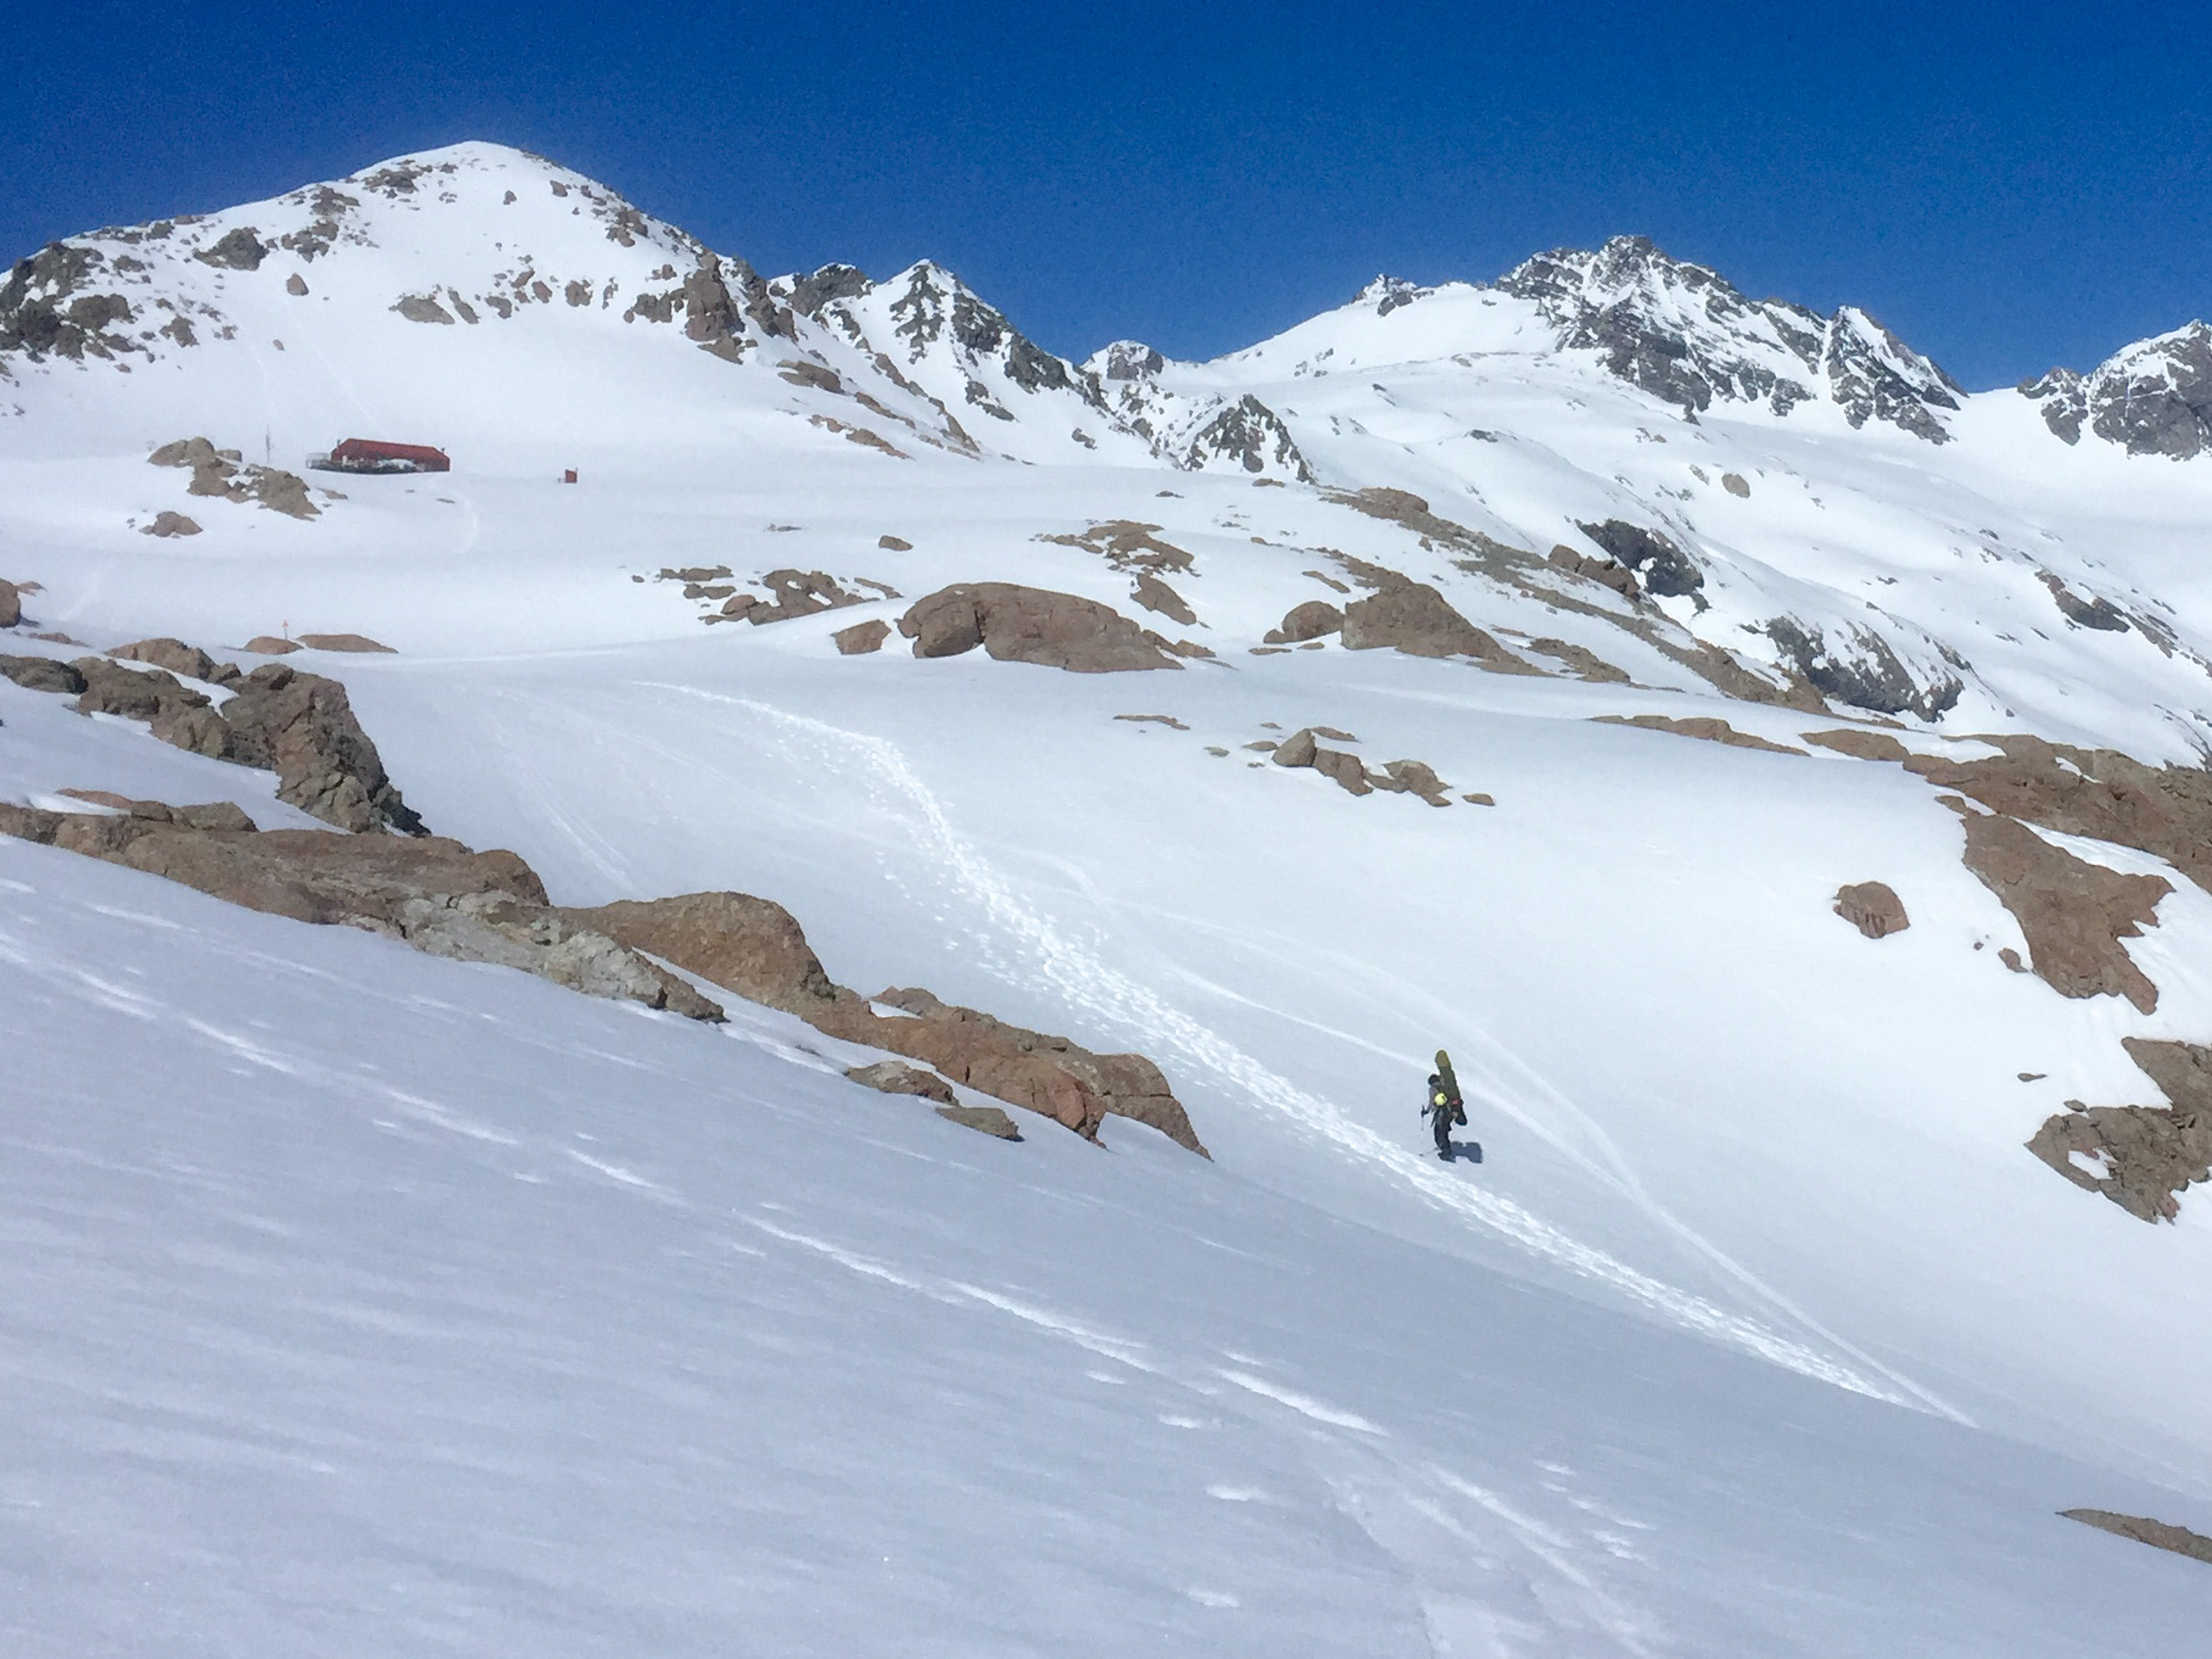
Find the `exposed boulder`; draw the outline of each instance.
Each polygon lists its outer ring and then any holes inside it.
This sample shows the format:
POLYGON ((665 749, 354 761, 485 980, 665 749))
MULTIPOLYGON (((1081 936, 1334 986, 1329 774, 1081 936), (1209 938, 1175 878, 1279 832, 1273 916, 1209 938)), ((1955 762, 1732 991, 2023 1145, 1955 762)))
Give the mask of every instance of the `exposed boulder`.
POLYGON ((83 693, 88 686, 84 675, 73 665, 43 657, 0 655, 0 675, 26 690, 72 695, 83 693))
POLYGON ((950 586, 922 599, 899 621, 900 633, 915 641, 914 654, 920 657, 949 657, 983 646, 994 660, 1031 663, 1083 673, 1181 668, 1156 638, 1109 606, 1083 597, 1001 581, 950 586))
POLYGON ((1870 881, 1844 885, 1837 890, 1834 904, 1835 913, 1853 924, 1867 938, 1877 940, 1909 928, 1909 920, 1899 897, 1885 882, 1870 881))
POLYGON ((1547 562, 1573 575, 1606 587, 1631 601, 1641 598, 1642 588, 1633 570, 1612 557, 1594 558, 1563 544, 1554 546, 1547 557, 1547 562))
POLYGON ((884 1093, 914 1096, 951 1105, 956 1100, 951 1086, 933 1073, 897 1060, 885 1060, 847 1069, 844 1075, 850 1079, 884 1093))
POLYGON ((573 925, 604 932, 631 948, 656 956, 741 996, 813 1022, 842 999, 858 1000, 832 982, 791 914, 772 901, 735 892, 706 892, 651 900, 626 900, 591 909, 572 909, 562 913, 573 925))
POLYGON ((21 622, 20 591, 14 582, 0 579, 0 627, 12 628, 21 622))
POLYGON ((302 519, 314 519, 320 512, 309 497, 306 480, 288 471, 243 462, 239 450, 216 448, 206 437, 194 437, 163 444, 148 455, 150 465, 190 468, 193 474, 187 492, 194 496, 226 499, 236 504, 257 499, 264 508, 302 519))
POLYGON ((217 267, 248 272, 257 270, 268 252, 251 227, 240 227, 231 231, 210 246, 192 255, 196 261, 217 267))
POLYGON ((190 690, 165 670, 137 670, 102 657, 84 657, 70 664, 84 683, 75 706, 78 712, 88 715, 103 714, 148 723, 153 736, 172 745, 212 758, 232 759, 233 739, 228 726, 204 693, 190 690))
POLYGON ((343 633, 304 633, 298 637, 297 646, 332 652, 354 653, 397 654, 394 648, 362 635, 347 632, 343 633))
POLYGON ((1965 811, 1965 865, 1998 898, 2018 922, 2029 947, 2031 969, 2063 995, 2074 998, 2119 994, 2148 1014, 2157 1006, 2158 989, 2132 962, 2121 942, 2156 923, 2156 906, 2172 890, 2171 884, 2157 875, 2119 874, 2076 857, 2008 816, 1965 811))
POLYGON ((1185 626, 1195 625, 1197 620, 1196 612, 1177 591, 1148 572, 1138 574, 1131 596, 1135 602, 1147 609, 1165 616, 1185 626))
POLYGON ((1699 610, 1705 607, 1699 591, 1704 583, 1703 573, 1678 545, 1664 534, 1617 519, 1608 519, 1600 524, 1581 523, 1577 526, 1614 560, 1635 574, 1645 590, 1658 597, 1691 597, 1699 610))
POLYGON ((1751 494, 1749 484, 1742 475, 1732 472, 1722 474, 1722 483, 1726 492, 1740 498, 1747 498, 1751 494))
POLYGON ((261 655, 283 655, 294 652, 302 648, 300 643, 284 637, 261 635, 250 639, 241 649, 261 655))
POLYGON ((409 836, 426 833, 421 818, 407 807, 386 773, 376 747, 355 718, 343 684, 275 662, 256 669, 239 683, 219 716, 232 735, 222 758, 278 772, 279 798, 350 832, 386 828, 409 836))
POLYGON ((841 655, 870 654, 879 650, 890 634, 891 625, 882 619, 873 619, 834 632, 832 637, 841 655))
POLYGON ((195 535, 202 533, 199 524, 189 516, 171 510, 162 510, 156 515, 152 523, 147 526, 141 534, 160 538, 195 535))
POLYGON ((1393 648, 1409 655, 1430 657, 1467 656, 1490 668, 1506 671, 1539 672, 1504 648, 1493 636, 1464 619, 1434 587, 1400 577, 1368 597, 1349 603, 1344 609, 1341 632, 1345 649, 1393 648))
POLYGON ((58 813, 0 805, 0 831, 159 875, 240 906, 310 923, 351 925, 401 940, 430 954, 518 967, 587 994, 633 1000, 697 1019, 719 1020, 721 1011, 683 982, 604 936, 577 926, 549 907, 536 875, 512 852, 476 852, 457 842, 430 836, 337 835, 316 830, 258 831, 225 826, 220 807, 164 808, 157 803, 130 803, 130 813, 58 813))
POLYGON ((847 591, 826 573, 787 568, 768 572, 762 580, 774 597, 770 603, 747 606, 742 613, 751 624, 763 625, 785 621, 865 602, 866 596, 847 591))
POLYGON ((1004 1140, 1018 1142, 1023 1138, 1014 1121, 1002 1110, 996 1107, 950 1104, 935 1107, 937 1115, 963 1126, 1004 1140))
POLYGON ((1271 645, 1299 644, 1340 632, 1344 625, 1344 612, 1327 602, 1315 600, 1302 602, 1287 613, 1279 626, 1266 633, 1265 642, 1271 645))
POLYGON ((164 636, 134 642, 112 648, 106 655, 114 659, 145 663, 164 670, 172 674, 217 684, 226 684, 240 678, 240 670, 234 665, 218 662, 203 650, 173 638, 164 636))
POLYGON ((2062 1516, 2139 1542, 2212 1564, 2212 1538, 2184 1528, 2145 1517, 2128 1515, 2095 1509, 2074 1509, 2059 1511, 2062 1516))
POLYGON ((2130 1037, 2122 1040, 2130 1055, 2168 1097, 2168 1107, 2087 1107, 2076 1101, 2066 1102, 2068 1111, 2050 1117, 2027 1144, 2028 1149, 2073 1184, 2104 1195, 2145 1222, 2175 1218, 2179 1195, 2192 1184, 2212 1178, 2212 1047, 2130 1037))
POLYGON ((953 1081, 1050 1117, 1089 1139, 1110 1113, 1145 1122, 1196 1152, 1204 1150, 1158 1068, 1138 1055, 1096 1055, 1065 1039, 1008 1025, 977 1011, 943 1003, 925 989, 886 990, 874 1001, 905 1011, 907 1017, 879 1015, 868 1001, 831 980, 796 920, 780 904, 727 891, 564 912, 573 923, 601 930, 632 949, 649 953, 740 995, 790 1013, 832 1036, 919 1059, 953 1081))
POLYGON ((1386 761, 1381 774, 1368 773, 1368 781, 1376 789, 1414 794, 1431 806, 1441 807, 1448 806, 1449 785, 1442 781, 1429 765, 1418 760, 1402 759, 1386 761))

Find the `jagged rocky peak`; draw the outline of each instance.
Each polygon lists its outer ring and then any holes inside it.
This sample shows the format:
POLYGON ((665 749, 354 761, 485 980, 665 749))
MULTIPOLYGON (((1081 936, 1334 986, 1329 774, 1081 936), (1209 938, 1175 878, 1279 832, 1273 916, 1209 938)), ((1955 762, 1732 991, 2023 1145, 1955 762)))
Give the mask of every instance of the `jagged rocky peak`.
POLYGON ((1374 305, 1379 316, 1385 316, 1435 291, 1432 287, 1427 287, 1386 274, 1380 274, 1355 297, 1355 306, 1374 305))
POLYGON ((344 178, 307 186, 263 202, 67 238, 14 264, 0 291, 0 355, 18 353, 31 361, 107 359, 121 366, 235 338, 239 307, 271 296, 308 297, 333 260, 374 276, 346 284, 353 297, 389 283, 372 306, 413 324, 477 326, 504 322, 532 307, 618 312, 627 322, 682 323, 685 334, 703 349, 735 359, 760 335, 789 335, 791 321, 742 260, 718 258, 688 233, 650 216, 604 185, 522 150, 470 142, 383 162, 344 178))
POLYGON ((1086 359, 1083 367, 1107 381, 1134 381, 1148 379, 1159 374, 1167 366, 1167 359, 1156 349, 1138 341, 1123 340, 1111 343, 1086 359))
POLYGON ((2087 375, 2060 367, 2018 387, 2021 394, 2038 402, 2048 429, 2068 444, 2079 443, 2085 423, 2095 437, 2121 445, 2129 454, 2188 459, 2212 450, 2212 329, 2197 320, 2181 329, 2130 345, 2087 375))
POLYGON ((1190 436, 1165 449, 1169 459, 1183 470, 1240 469, 1249 474, 1288 477, 1307 485, 1315 481, 1311 467, 1278 415, 1248 393, 1236 400, 1202 410, 1197 420, 1185 424, 1190 436))
POLYGON ((1950 436, 1933 410, 1955 410, 1963 391, 1940 369, 1862 311, 1846 306, 1830 318, 1787 301, 1750 301, 1711 268, 1669 257, 1646 237, 1614 237, 1596 251, 1562 249, 1535 256, 1498 281, 1500 291, 1531 302, 1560 331, 1562 347, 1598 351, 1610 373, 1694 414, 1721 402, 1763 403, 1779 416, 1807 401, 1832 401, 1855 428, 1879 420, 1939 444, 1950 436))

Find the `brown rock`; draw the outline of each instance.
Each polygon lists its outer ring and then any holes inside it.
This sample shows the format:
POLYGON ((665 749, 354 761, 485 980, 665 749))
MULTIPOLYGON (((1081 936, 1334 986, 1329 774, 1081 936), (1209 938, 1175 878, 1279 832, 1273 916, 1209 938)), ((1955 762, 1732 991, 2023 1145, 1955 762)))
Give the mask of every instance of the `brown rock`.
POLYGON ((915 1096, 950 1105, 956 1100, 951 1086, 932 1072, 916 1068, 901 1061, 886 1060, 848 1069, 844 1074, 848 1079, 885 1093, 915 1096))
POLYGON ((1152 612, 1168 616, 1172 620, 1185 626, 1196 625, 1197 619, 1196 613, 1184 599, 1174 589, 1146 571, 1138 575, 1131 595, 1136 603, 1152 612))
POLYGON ((757 1002, 814 1022, 841 997, 857 1005, 858 999, 831 982, 793 917, 775 902, 734 892, 707 892, 645 901, 627 900, 592 909, 563 911, 563 917, 575 925, 602 932, 630 948, 669 961, 683 970, 757 1002))
POLYGON ((263 655, 280 655, 288 654, 302 648, 299 643, 282 637, 262 635, 249 640, 242 648, 246 651, 263 655))
POLYGON ((1464 619, 1434 587, 1400 578, 1375 594, 1346 605, 1340 629, 1346 649, 1394 648, 1405 654, 1426 657, 1468 656, 1493 669, 1522 672, 1539 672, 1508 651, 1490 635, 1464 619))
POLYGON ((773 602, 748 607, 743 614, 754 625, 771 624, 864 602, 866 596, 847 591, 826 573, 818 571, 805 572, 787 568, 769 572, 762 580, 774 596, 773 602))
POLYGON ((240 677, 240 670, 234 665, 219 663, 205 651, 171 637, 157 637, 135 642, 112 648, 106 655, 114 659, 145 663, 164 670, 172 674, 217 684, 226 684, 240 677))
POLYGON ((1732 472, 1722 474, 1722 482, 1723 489, 1729 493, 1740 498, 1747 498, 1750 493, 1749 483, 1742 476, 1732 472))
POLYGON ((922 599, 899 621, 901 634, 915 641, 915 655, 922 657, 954 656, 982 644, 994 660, 1032 663, 1083 673, 1181 668, 1151 635, 1108 606, 1082 597, 1009 583, 986 582, 949 587, 922 599))
POLYGON ((724 891, 649 901, 627 901, 563 916, 756 1002, 791 1012, 828 1034, 920 1059, 952 1081, 1051 1117, 1090 1139, 1107 1113, 1135 1118, 1203 1155, 1204 1149, 1158 1069, 1140 1056, 1097 1056, 1065 1039, 1007 1025, 976 1011, 943 1003, 925 990, 888 990, 877 999, 914 1017, 881 1016, 862 998, 831 981, 792 916, 772 901, 724 891))
POLYGON ((1417 760, 1395 760, 1385 763, 1382 775, 1369 777, 1375 787, 1385 790, 1413 793, 1434 807, 1448 807, 1449 785, 1442 781, 1430 766, 1417 760))
POLYGON ((1271 645, 1296 644, 1320 639, 1330 634, 1340 632, 1344 626, 1344 613, 1333 604, 1322 601, 1308 601, 1297 605, 1287 613, 1278 628, 1270 630, 1265 635, 1265 642, 1271 645))
POLYGON ((2075 1509, 2058 1512, 2063 1516, 2143 1543, 2212 1564, 2212 1538, 2177 1526, 2153 1519, 2093 1509, 2075 1509))
POLYGON ((164 510, 158 512, 153 522, 145 528, 142 534, 160 538, 201 534, 201 528, 193 518, 170 510, 164 510))
POLYGON ((261 666, 239 682, 218 716, 230 733, 221 758, 278 772, 278 798, 349 832, 388 829, 411 836, 427 832, 389 780, 376 747, 352 712, 345 689, 339 682, 273 663, 261 666))
POLYGON ((891 631, 889 623, 881 619, 874 619, 834 632, 832 637, 840 654, 849 655, 873 653, 880 649, 891 631))
POLYGON ((295 272, 287 277, 285 284, 286 292, 293 297, 307 297, 309 291, 308 286, 302 276, 295 272))
POLYGON ((880 549, 899 552, 911 551, 913 544, 909 541, 892 534, 884 534, 879 537, 878 545, 880 549))
POLYGON ((1593 722, 1631 726, 1718 742, 1725 745, 1802 757, 1807 751, 1771 741, 1754 735, 1736 731, 1725 720, 1704 716, 1676 717, 1654 715, 1632 716, 1593 716, 1593 722))
POLYGON ((356 633, 304 633, 296 640, 298 646, 331 652, 398 654, 394 648, 356 633))
POLYGON ((998 1107, 959 1105, 938 1105, 937 1115, 963 1126, 1004 1140, 1018 1142, 1023 1138, 1012 1119, 998 1107))
POLYGON ((2156 923, 2156 904, 2173 890, 2170 883, 2156 875, 2119 874, 2083 860, 2046 841, 2014 818, 1969 812, 1966 816, 1965 865, 1998 898, 2018 922, 2028 945, 2033 971, 2063 995, 2078 999, 2106 994, 2124 996, 2145 1014, 2156 1008, 2158 989, 2133 964, 2121 942, 2156 923))
POLYGON ((2126 1038, 2123 1046, 2168 1098, 2169 1107, 2085 1107, 2080 1102, 2067 1101, 2068 1111, 2049 1118, 2027 1144, 2028 1149, 2073 1184, 2102 1194, 2146 1222, 2176 1217, 2178 1197, 2190 1185, 2212 1178, 2212 1048, 2178 1042, 2126 1038), (2087 1169, 2071 1155, 2078 1153, 2092 1167, 2087 1169))
POLYGON ((1835 913, 1856 926, 1865 937, 1877 940, 1910 927, 1909 920, 1899 896, 1884 882, 1871 881, 1841 886, 1836 894, 1834 906, 1835 913))
POLYGON ((1544 637, 1529 640, 1529 649, 1558 661, 1578 677, 1593 683, 1627 684, 1632 677, 1625 670, 1580 645, 1555 638, 1544 637))
POLYGON ((1802 734, 1805 741, 1857 758, 1881 761, 1903 761, 1908 760, 1911 752, 1896 739, 1886 734, 1850 728, 1802 734))
POLYGON ((1082 548, 1105 557, 1117 570, 1146 570, 1152 573, 1188 571, 1193 564, 1190 553, 1157 538, 1161 525, 1121 519, 1098 523, 1080 535, 1053 534, 1039 537, 1046 542, 1082 548))
MULTIPOLYGON (((1273 764, 1288 768, 1312 767, 1318 749, 1314 735, 1311 728, 1305 728, 1272 746, 1273 764)), ((1266 740, 1247 746, 1260 748, 1266 740)))
POLYGON ((0 675, 27 690, 64 694, 79 694, 86 690, 87 682, 80 670, 68 664, 43 657, 0 655, 0 675))
POLYGON ((0 627, 13 628, 21 622, 20 589, 12 582, 0 579, 0 627))
POLYGON ((2018 734, 1981 739, 2004 752, 1998 756, 1961 763, 1940 756, 1911 756, 1904 766, 1936 785, 1974 799, 1997 812, 2062 832, 2134 848, 2168 860, 2206 891, 2212 892, 2212 770, 2170 765, 2155 769, 2115 751, 2081 749, 2018 734))
POLYGON ((1547 557, 1547 562, 1556 567, 1608 588, 1631 601, 1639 600, 1642 590, 1633 571, 1610 557, 1592 557, 1563 544, 1557 544, 1547 557))
POLYGON ((401 940, 431 955, 517 967, 588 994, 632 1000, 698 1019, 720 1020, 722 1011, 685 983, 600 933, 575 926, 548 905, 536 875, 512 852, 478 852, 444 838, 340 835, 302 830, 256 831, 241 810, 227 802, 187 808, 132 801, 128 816, 54 813, 0 805, 0 831, 166 877, 240 906, 312 923, 352 925, 401 940))

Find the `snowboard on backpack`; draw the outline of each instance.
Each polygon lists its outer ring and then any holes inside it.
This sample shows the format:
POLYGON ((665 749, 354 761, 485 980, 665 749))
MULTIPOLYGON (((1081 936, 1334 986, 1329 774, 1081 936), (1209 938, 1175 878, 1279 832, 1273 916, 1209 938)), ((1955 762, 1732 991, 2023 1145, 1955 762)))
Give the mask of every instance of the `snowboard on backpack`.
MULTIPOLYGON (((1435 1057, 1436 1072, 1444 1090, 1453 1104, 1451 1126, 1466 1126, 1468 1120, 1454 1072, 1448 1053, 1440 1048, 1435 1057)), ((1453 1161, 1454 1152, 1440 1147, 1439 1155, 1446 1161, 1453 1161)), ((1452 1146, 1448 1135, 1444 1146, 1452 1146)), ((1479 1148, 1476 1148, 1476 1162, 1480 1159, 1479 1148)))

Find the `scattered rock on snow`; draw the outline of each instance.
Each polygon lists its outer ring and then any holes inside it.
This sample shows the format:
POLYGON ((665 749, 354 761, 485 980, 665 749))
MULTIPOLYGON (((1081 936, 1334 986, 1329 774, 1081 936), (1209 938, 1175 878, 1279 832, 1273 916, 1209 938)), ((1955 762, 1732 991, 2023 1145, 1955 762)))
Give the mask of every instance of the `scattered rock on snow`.
POLYGON ((2029 1150, 2075 1185, 2106 1196, 2145 1222, 2176 1217, 2178 1197, 2189 1185, 2212 1178, 2212 1047, 2130 1037, 2122 1045, 2169 1100, 2168 1107, 2086 1107, 2069 1100, 2066 1112, 2050 1117, 2026 1145, 2029 1150))
POLYGON ((873 619, 834 632, 832 637, 839 652, 844 655, 868 654, 880 650, 891 630, 889 623, 881 619, 873 619))
POLYGON ((512 852, 476 852, 457 842, 429 836, 336 835, 317 830, 258 831, 236 807, 166 807, 157 803, 128 803, 129 813, 61 813, 0 805, 0 831, 159 875, 240 906, 312 923, 352 925, 401 940, 429 954, 518 967, 585 993, 645 1003, 696 1019, 720 1020, 721 1010, 683 982, 603 935, 576 926, 549 906, 536 875, 512 852))
POLYGON ((1867 938, 1878 940, 1909 927, 1909 920, 1898 895, 1885 882, 1870 881, 1844 885, 1838 890, 1834 902, 1835 913, 1853 924, 1867 938))
POLYGON ((398 654, 394 648, 362 635, 352 633, 302 633, 295 642, 298 646, 331 652, 398 654))
POLYGON ((1265 643, 1271 645, 1299 644, 1340 632, 1344 625, 1344 613, 1329 602, 1317 600, 1301 602, 1287 613, 1279 626, 1264 635, 1265 643))
POLYGON ((949 1105, 956 1100, 951 1086, 933 1073, 897 1060, 885 1060, 846 1069, 845 1078, 884 1093, 916 1096, 949 1105))
POLYGON ((826 1034, 924 1061, 953 1081, 1050 1117, 1090 1139, 1108 1113, 1143 1121, 1202 1156, 1204 1149, 1156 1065, 1139 1056, 1096 1055, 1067 1040, 1008 1025, 977 1011, 945 1004, 924 989, 887 991, 876 999, 916 1017, 881 1017, 866 1000, 831 980, 796 920, 781 905, 747 895, 724 892, 689 895, 565 913, 577 924, 600 929, 633 949, 651 954, 743 997, 795 1014, 826 1034))
POLYGON ((1147 609, 1165 616, 1185 626, 1196 625, 1197 619, 1196 613, 1186 601, 1175 590, 1148 572, 1142 572, 1136 578, 1131 596, 1135 602, 1147 609))
POLYGON ((1012 1119, 998 1107, 948 1104, 936 1107, 937 1115, 963 1126, 1004 1140, 1018 1142, 1023 1138, 1012 1119))
POLYGON ((2128 1515, 2101 1510, 2084 1508, 2058 1511, 2062 1516, 2139 1542, 2212 1564, 2212 1538, 2183 1528, 2145 1517, 2128 1515))
POLYGON ((281 655, 292 653, 302 648, 298 642, 276 636, 261 635, 249 640, 242 649, 249 652, 264 655, 281 655))
POLYGON ((981 644, 994 660, 1030 663, 1080 672, 1103 672, 1180 668, 1160 640, 1107 605, 1078 596, 1001 581, 949 586, 921 600, 899 621, 900 633, 915 641, 914 655, 932 658, 962 654, 981 644))
POLYGON ((195 535, 202 533, 198 523, 187 515, 170 510, 162 510, 141 533, 147 535, 161 538, 195 535))
POLYGON ((2156 923, 2156 907, 2173 887, 2157 875, 2119 874, 2074 856, 2010 817, 1965 810, 1965 864, 2012 913, 2028 943, 2032 970, 2064 997, 2085 998, 2105 994, 2124 996, 2145 1014, 2155 1010, 2159 989, 2132 962, 2121 942, 2156 923))
POLYGON ((1404 654, 1425 657, 1467 656, 1494 670, 1526 673, 1541 672, 1505 649, 1494 637, 1464 619, 1435 587, 1396 576, 1369 597, 1349 603, 1344 609, 1341 632, 1344 648, 1353 650, 1394 648, 1404 654))

